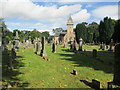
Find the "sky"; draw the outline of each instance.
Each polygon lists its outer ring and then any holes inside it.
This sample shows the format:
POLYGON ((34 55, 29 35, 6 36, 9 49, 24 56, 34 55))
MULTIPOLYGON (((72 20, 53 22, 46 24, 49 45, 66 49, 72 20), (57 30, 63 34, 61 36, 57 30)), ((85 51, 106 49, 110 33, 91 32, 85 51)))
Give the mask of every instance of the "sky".
POLYGON ((118 0, 78 0, 0 0, 0 17, 4 18, 5 23, 7 26, 9 30, 13 31, 14 29, 25 30, 31 30, 36 29, 41 32, 45 31, 49 31, 51 35, 52 33, 53 35, 52 30, 53 29, 60 27, 64 29, 66 29, 66 23, 69 17, 71 16, 74 22, 74 27, 79 23, 83 22, 92 23, 93 21, 99 23, 103 18, 107 16, 117 20, 118 18, 118 0))

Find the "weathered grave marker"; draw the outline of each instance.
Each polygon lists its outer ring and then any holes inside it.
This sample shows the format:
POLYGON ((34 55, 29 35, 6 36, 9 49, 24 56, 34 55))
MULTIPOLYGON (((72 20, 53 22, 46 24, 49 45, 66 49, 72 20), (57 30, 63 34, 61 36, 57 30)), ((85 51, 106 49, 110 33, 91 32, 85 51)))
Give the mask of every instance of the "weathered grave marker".
POLYGON ((102 45, 102 50, 105 50, 105 44, 102 45))
POLYGON ((11 56, 11 54, 9 54, 9 60, 8 65, 8 69, 12 70, 13 68, 13 62, 12 64, 13 60, 11 56))
POLYGON ((13 44, 15 51, 18 51, 19 49, 19 38, 17 30, 16 32, 16 36, 15 36, 13 44))
POLYGON ((35 54, 38 54, 38 49, 39 45, 38 47, 38 42, 36 42, 35 49, 35 54))
POLYGON ((77 51, 82 51, 82 47, 83 39, 81 37, 79 40, 79 50, 77 51))
POLYGON ((42 37, 42 41, 41 44, 42 42, 42 47, 41 51, 40 56, 45 57, 43 56, 47 56, 45 52, 45 37, 42 37))
POLYGON ((98 89, 99 90, 100 88, 100 82, 94 79, 92 79, 92 86, 94 89, 98 89))
POLYGON ((73 42, 71 38, 70 39, 70 51, 73 51, 73 42))
POLYGON ((73 75, 77 75, 77 72, 74 68, 73 73, 73 75))
POLYGON ((114 78, 113 82, 118 85, 120 86, 120 44, 117 44, 115 47, 115 55, 114 68, 114 78))
POLYGON ((76 40, 74 39, 73 44, 73 48, 75 52, 76 50, 76 40))
POLYGON ((113 51, 113 48, 114 44, 113 39, 111 39, 109 51, 113 51))
POLYGON ((97 50, 95 49, 93 49, 93 53, 91 54, 93 54, 93 58, 96 58, 97 56, 97 50))
POLYGON ((14 48, 12 48, 11 53, 11 57, 14 61, 16 57, 16 53, 14 48))
POLYGON ((52 52, 55 53, 56 51, 56 45, 57 44, 53 43, 52 48, 52 52))
POLYGON ((115 54, 114 59, 115 59, 114 62, 114 75, 113 82, 108 82, 108 89, 114 89, 120 87, 120 44, 117 44, 115 47, 115 49, 114 56, 115 54))

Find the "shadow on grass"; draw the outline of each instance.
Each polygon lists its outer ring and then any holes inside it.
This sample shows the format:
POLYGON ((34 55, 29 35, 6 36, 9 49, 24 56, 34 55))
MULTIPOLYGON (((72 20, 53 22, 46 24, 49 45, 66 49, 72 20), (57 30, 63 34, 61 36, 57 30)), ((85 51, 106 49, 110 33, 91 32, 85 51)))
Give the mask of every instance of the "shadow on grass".
POLYGON ((25 73, 21 73, 19 70, 20 67, 24 67, 24 63, 21 62, 21 60, 24 60, 22 56, 16 56, 15 60, 13 60, 13 68, 15 69, 10 69, 8 68, 9 64, 9 60, 10 60, 9 54, 12 52, 8 50, 9 51, 4 51, 2 54, 2 80, 3 84, 5 83, 7 84, 3 85, 3 89, 4 88, 10 87, 9 86, 9 85, 13 87, 26 87, 30 84, 27 82, 21 82, 23 81, 16 77, 19 76, 17 75, 23 74, 25 73))
MULTIPOLYGON (((100 70, 105 72, 106 73, 113 73, 113 64, 114 66, 113 59, 114 61, 113 57, 114 58, 113 52, 107 51, 98 51, 98 57, 97 58, 93 58, 92 53, 92 51, 80 51, 82 52, 77 53, 79 52, 75 53, 74 51, 71 55, 71 53, 61 54, 60 55, 65 57, 69 57, 67 59, 65 58, 61 58, 61 60, 65 60, 74 61, 76 62, 72 64, 75 64, 74 67, 90 67, 96 70, 100 70), (111 60, 109 59, 112 58, 111 60)), ((62 49, 63 51, 68 52, 70 51, 68 49, 64 50, 66 49, 62 49)))

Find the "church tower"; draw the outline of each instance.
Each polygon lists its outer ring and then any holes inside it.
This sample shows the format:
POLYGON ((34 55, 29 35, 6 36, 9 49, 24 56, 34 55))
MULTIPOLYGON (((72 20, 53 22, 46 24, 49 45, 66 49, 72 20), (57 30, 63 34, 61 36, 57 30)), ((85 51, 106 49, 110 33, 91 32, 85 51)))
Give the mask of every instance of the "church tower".
POLYGON ((64 44, 66 44, 67 46, 68 42, 73 41, 74 41, 75 37, 75 34, 73 30, 73 26, 74 24, 72 19, 71 16, 70 16, 67 22, 67 32, 64 38, 64 44))
POLYGON ((74 24, 72 19, 71 16, 70 16, 67 22, 67 33, 69 34, 73 33, 73 24, 74 24))

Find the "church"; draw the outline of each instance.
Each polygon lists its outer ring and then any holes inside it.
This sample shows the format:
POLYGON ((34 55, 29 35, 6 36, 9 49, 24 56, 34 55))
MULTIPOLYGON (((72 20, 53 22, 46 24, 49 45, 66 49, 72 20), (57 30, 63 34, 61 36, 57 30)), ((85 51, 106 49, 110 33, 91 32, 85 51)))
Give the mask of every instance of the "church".
POLYGON ((69 41, 74 41, 75 37, 75 34, 73 28, 74 23, 72 18, 70 17, 72 16, 70 16, 66 24, 67 24, 67 32, 56 32, 54 36, 55 43, 60 44, 64 44, 68 45, 69 41))

